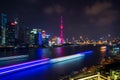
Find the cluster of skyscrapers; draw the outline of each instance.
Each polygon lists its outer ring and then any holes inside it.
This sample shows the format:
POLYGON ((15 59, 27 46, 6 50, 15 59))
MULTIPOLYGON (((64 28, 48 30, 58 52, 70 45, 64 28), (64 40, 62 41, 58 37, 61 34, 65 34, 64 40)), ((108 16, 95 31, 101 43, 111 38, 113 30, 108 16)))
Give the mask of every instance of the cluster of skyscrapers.
POLYGON ((1 22, 0 27, 0 45, 3 46, 17 46, 24 45, 28 45, 32 47, 33 45, 38 46, 46 46, 44 47, 48 46, 48 44, 49 36, 47 35, 46 34, 45 30, 39 29, 31 29, 28 27, 24 30, 21 32, 24 34, 20 34, 21 30, 18 25, 17 19, 11 22, 7 21, 7 15, 3 13, 2 12, 0 19, 1 20, 0 24, 1 22), (21 36, 23 37, 20 37, 21 36), (23 39, 20 39, 21 38, 23 39))

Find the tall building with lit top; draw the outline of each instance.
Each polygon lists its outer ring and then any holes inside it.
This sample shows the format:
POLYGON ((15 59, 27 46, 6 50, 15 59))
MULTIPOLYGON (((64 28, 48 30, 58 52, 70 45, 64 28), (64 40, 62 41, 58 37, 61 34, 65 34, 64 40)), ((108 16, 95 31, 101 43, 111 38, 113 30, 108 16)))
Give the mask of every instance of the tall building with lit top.
POLYGON ((41 45, 42 43, 41 42, 41 38, 39 37, 43 36, 41 34, 41 29, 32 29, 30 32, 30 44, 35 45, 39 45, 37 44, 41 45))
POLYGON ((16 26, 14 25, 8 24, 6 27, 6 45, 10 45, 14 46, 17 45, 16 38, 15 37, 16 33, 15 35, 16 26))
POLYGON ((45 38, 46 36, 46 31, 44 30, 41 31, 42 34, 42 38, 45 38))
POLYGON ((51 35, 47 35, 45 30, 42 30, 41 34, 42 32, 42 46, 44 47, 48 47, 49 45, 49 36, 51 35))
POLYGON ((0 44, 4 46, 11 45, 15 46, 13 45, 17 44, 15 36, 16 36, 16 32, 15 34, 16 30, 17 27, 16 26, 17 22, 16 21, 12 21, 12 22, 7 21, 7 15, 3 13, 1 13, 0 20, 1 20, 0 23, 0 44))

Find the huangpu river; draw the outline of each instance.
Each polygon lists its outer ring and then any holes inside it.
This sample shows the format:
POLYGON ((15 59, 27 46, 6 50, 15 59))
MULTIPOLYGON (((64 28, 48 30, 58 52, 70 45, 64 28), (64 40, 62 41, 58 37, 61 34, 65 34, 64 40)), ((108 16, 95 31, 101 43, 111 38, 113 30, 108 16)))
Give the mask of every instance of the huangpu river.
POLYGON ((54 59, 55 58, 67 56, 76 54, 80 54, 83 55, 78 58, 71 59, 55 63, 50 64, 50 63, 33 67, 28 69, 26 69, 19 71, 11 73, 1 76, 0 75, 0 80, 58 80, 62 77, 68 75, 69 75, 76 71, 81 71, 84 67, 88 67, 100 64, 100 61, 104 58, 111 57, 115 55, 112 50, 113 50, 113 47, 103 46, 102 45, 96 46, 89 45, 85 46, 70 46, 56 47, 44 48, 40 48, 22 49, 13 49, 5 50, 7 49, 1 50, 0 51, 0 67, 22 63, 24 62, 36 60, 46 58, 54 59), (6 60, 5 61, 6 57, 10 57, 13 56, 19 56, 19 57, 14 59, 14 58, 9 60, 9 58, 6 60), (88 53, 83 53, 86 52, 88 53))

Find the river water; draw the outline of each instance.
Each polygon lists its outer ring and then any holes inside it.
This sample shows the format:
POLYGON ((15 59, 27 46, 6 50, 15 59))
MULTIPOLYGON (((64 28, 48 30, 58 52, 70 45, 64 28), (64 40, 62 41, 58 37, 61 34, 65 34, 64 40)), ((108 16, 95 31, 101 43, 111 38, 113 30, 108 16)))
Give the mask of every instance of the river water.
POLYGON ((5 75, 0 77, 0 80, 58 80, 62 77, 68 75, 69 75, 76 71, 81 71, 82 69, 82 68, 100 64, 100 62, 103 58, 107 58, 109 55, 110 57, 114 56, 114 55, 111 50, 113 49, 113 47, 101 46, 64 46, 64 47, 46 48, 29 49, 11 50, 1 50, 1 55, 0 53, 1 58, 4 57, 12 56, 27 55, 26 57, 13 60, 6 61, 1 61, 0 64, 1 67, 5 66, 10 65, 16 64, 28 61, 41 59, 46 58, 51 58, 51 59, 65 56, 72 55, 79 53, 82 53, 83 56, 82 56, 78 58, 64 61, 56 63, 50 64, 41 65, 39 66, 24 70, 20 71, 5 75), (93 51, 91 52, 90 52, 87 51, 93 51), (87 52, 89 53, 83 53, 86 52, 87 52))

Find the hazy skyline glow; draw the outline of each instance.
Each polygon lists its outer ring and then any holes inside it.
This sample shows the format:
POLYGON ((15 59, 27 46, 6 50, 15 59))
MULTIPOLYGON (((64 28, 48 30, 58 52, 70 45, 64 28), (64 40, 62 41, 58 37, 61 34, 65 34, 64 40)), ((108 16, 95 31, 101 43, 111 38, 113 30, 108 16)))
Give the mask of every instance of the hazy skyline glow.
POLYGON ((14 19, 16 16, 19 20, 19 26, 22 28, 28 27, 35 28, 41 28, 45 30, 46 30, 47 33, 53 36, 60 36, 60 28, 59 30, 60 22, 60 18, 61 14, 63 16, 64 32, 64 37, 67 38, 72 38, 73 36, 78 39, 81 36, 86 36, 93 39, 98 38, 104 36, 104 37, 110 34, 113 36, 120 36, 120 21, 120 8, 119 3, 120 5, 120 0, 68 0, 70 1, 64 0, 22 0, 1 0, 0 3, 0 13, 2 13, 2 12, 7 14, 8 20, 14 20, 14 19))

